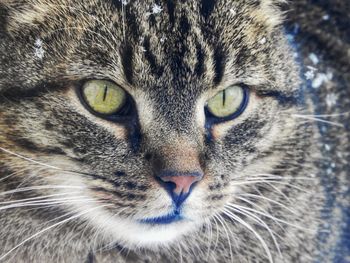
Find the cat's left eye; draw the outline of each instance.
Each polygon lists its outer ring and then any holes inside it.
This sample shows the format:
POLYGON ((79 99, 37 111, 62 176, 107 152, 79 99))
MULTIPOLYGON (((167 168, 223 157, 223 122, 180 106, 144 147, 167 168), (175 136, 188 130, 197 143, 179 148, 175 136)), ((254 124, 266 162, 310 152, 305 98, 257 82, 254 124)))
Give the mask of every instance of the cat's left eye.
POLYGON ((81 95, 86 105, 95 113, 103 115, 109 115, 114 114, 121 110, 125 104, 127 99, 127 95, 125 91, 113 82, 105 80, 91 80, 86 82, 83 86, 81 90, 81 95))
POLYGON ((246 108, 248 100, 248 90, 244 87, 237 85, 233 85, 219 92, 215 96, 208 100, 206 106, 206 110, 207 116, 214 118, 218 121, 224 121, 238 117, 244 110, 246 108))

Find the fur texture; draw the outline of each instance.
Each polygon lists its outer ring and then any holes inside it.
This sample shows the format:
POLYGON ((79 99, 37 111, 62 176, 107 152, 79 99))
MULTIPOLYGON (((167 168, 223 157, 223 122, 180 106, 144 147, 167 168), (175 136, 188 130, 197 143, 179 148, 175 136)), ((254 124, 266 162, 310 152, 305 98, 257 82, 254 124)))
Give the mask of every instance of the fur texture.
MULTIPOLYGON (((337 77, 321 81, 321 86, 303 79, 303 67, 298 64, 282 23, 281 1, 213 1, 136 1, 0 0, 0 177, 0 226, 0 259, 7 262, 309 262, 325 259, 330 262, 336 259, 334 244, 343 238, 345 217, 341 209, 348 206, 349 136, 348 116, 344 111, 349 108, 349 80, 347 60, 333 59, 344 66, 326 66, 328 53, 323 55, 318 73, 330 71, 337 77), (112 122, 97 117, 84 108, 77 95, 77 91, 88 79, 108 79, 118 84, 131 95, 137 114, 125 122, 112 122), (154 178, 161 168, 177 172, 202 171, 205 176, 193 189, 181 209, 183 220, 164 225, 139 223, 143 219, 160 217, 174 212, 170 196, 154 178), (247 109, 236 119, 209 126, 204 113, 205 102, 219 91, 233 84, 241 84, 249 87, 250 97, 247 109), (323 103, 329 89, 334 89, 338 97, 338 109, 323 103), (315 113, 329 115, 337 126, 314 120, 315 113)), ((295 36, 302 44, 297 47, 305 60, 301 65, 311 65, 308 47, 302 41, 308 30, 307 24, 293 10, 287 24, 291 30, 297 22, 303 29, 295 36)), ((300 8, 306 2, 297 1, 287 10, 300 8)), ((342 36, 336 35, 344 47, 349 48, 342 36)), ((345 249, 340 256, 346 258, 345 249)))

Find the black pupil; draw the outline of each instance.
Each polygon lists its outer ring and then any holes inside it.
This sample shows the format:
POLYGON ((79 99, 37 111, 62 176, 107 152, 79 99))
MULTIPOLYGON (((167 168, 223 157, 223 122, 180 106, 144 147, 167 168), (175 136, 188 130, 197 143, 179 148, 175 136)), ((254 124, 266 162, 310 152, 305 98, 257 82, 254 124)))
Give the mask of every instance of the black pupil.
POLYGON ((104 101, 105 101, 107 94, 108 89, 107 84, 104 89, 103 100, 104 101))

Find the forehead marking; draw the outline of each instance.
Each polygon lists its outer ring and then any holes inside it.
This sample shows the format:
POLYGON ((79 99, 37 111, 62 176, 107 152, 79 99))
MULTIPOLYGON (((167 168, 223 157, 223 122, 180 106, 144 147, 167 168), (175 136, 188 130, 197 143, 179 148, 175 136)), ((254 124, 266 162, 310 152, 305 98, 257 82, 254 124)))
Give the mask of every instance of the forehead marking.
POLYGON ((152 73, 159 77, 163 74, 164 69, 165 68, 157 64, 157 59, 150 49, 150 37, 146 37, 144 40, 144 43, 143 43, 145 51, 144 54, 146 59, 149 63, 151 67, 152 73))
POLYGON ((127 81, 131 84, 133 84, 133 49, 131 45, 130 44, 126 44, 121 46, 121 52, 120 50, 121 56, 121 60, 125 77, 127 81))
POLYGON ((226 59, 227 56, 226 53, 221 45, 216 45, 214 48, 213 61, 214 59, 214 72, 215 70, 214 84, 219 84, 224 74, 226 59))
POLYGON ((217 0, 202 0, 201 2, 201 6, 200 11, 203 17, 206 19, 210 16, 214 8, 216 1, 217 0))

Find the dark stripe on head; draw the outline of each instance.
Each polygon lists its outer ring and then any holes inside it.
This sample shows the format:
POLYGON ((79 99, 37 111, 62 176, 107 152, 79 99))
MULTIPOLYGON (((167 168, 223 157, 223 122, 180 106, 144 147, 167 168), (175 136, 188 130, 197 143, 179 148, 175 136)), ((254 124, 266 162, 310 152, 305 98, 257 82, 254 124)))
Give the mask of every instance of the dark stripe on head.
POLYGON ((136 15, 132 12, 132 8, 126 8, 127 6, 125 8, 125 13, 126 23, 127 29, 126 27, 127 32, 127 36, 132 38, 135 42, 138 41, 141 33, 140 32, 139 24, 138 24, 136 15))
POLYGON ((145 53, 144 51, 145 57, 151 67, 152 73, 159 77, 162 75, 163 71, 164 70, 162 66, 158 65, 157 64, 156 56, 154 55, 150 49, 150 38, 148 37, 146 37, 143 44, 145 49, 145 53))
POLYGON ((201 0, 201 6, 200 11, 203 17, 206 19, 210 16, 214 8, 216 1, 217 0, 201 0))
POLYGON ((224 73, 226 60, 226 55, 224 50, 223 47, 218 45, 218 46, 215 47, 213 58, 214 62, 214 72, 215 70, 214 84, 219 84, 222 79, 224 73))
POLYGON ((179 26, 179 30, 183 36, 184 36, 188 35, 191 27, 188 21, 188 19, 184 14, 182 17, 181 15, 179 26))
POLYGON ((127 44, 123 45, 122 45, 120 53, 121 53, 121 60, 125 77, 127 81, 131 84, 133 83, 133 49, 131 45, 127 44))
POLYGON ((195 72, 198 77, 202 76, 204 74, 205 68, 204 62, 205 58, 205 54, 203 49, 202 48, 200 44, 199 44, 196 46, 197 50, 197 62, 195 68, 195 72))
POLYGON ((122 10, 122 6, 123 4, 121 0, 112 0, 111 2, 113 6, 117 8, 117 10, 122 10))
POLYGON ((249 50, 247 46, 245 45, 243 45, 240 49, 235 59, 235 62, 237 65, 239 67, 244 64, 245 64, 246 60, 248 59, 250 52, 249 54, 249 50))
POLYGON ((152 14, 150 14, 148 18, 149 26, 151 27, 155 27, 156 25, 156 21, 155 16, 152 12, 152 14))
POLYGON ((7 27, 7 18, 8 12, 2 4, 0 4, 0 35, 1 33, 7 31, 5 30, 7 27))
POLYGON ((167 3, 167 8, 169 16, 169 21, 172 27, 174 26, 175 20, 175 14, 174 16, 175 10, 175 4, 174 0, 168 0, 167 3))

